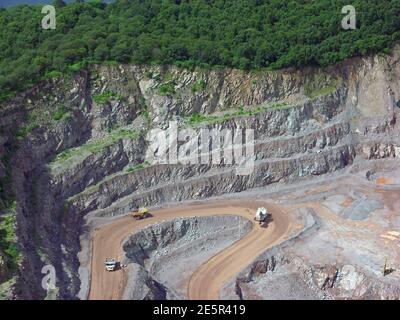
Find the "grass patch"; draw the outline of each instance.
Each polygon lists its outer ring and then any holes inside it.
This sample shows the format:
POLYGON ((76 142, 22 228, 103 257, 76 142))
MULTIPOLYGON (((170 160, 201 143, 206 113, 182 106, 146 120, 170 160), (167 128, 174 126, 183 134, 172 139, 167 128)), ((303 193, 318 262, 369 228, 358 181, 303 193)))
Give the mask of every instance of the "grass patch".
POLYGON ((112 131, 107 135, 103 137, 89 142, 83 145, 78 147, 65 150, 59 154, 51 164, 53 166, 60 165, 77 157, 84 155, 91 154, 95 154, 114 144, 118 141, 125 138, 130 139, 135 139, 141 134, 137 131, 125 129, 120 128, 112 131))
POLYGON ((47 72, 44 77, 46 79, 56 79, 61 77, 64 75, 60 72, 55 70, 53 71, 47 72))
POLYGON ((16 93, 11 91, 7 91, 9 92, 0 92, 0 102, 2 102, 6 101, 15 96, 16 93))
POLYGON ((126 171, 129 173, 131 173, 145 168, 151 164, 147 161, 143 162, 145 163, 138 164, 132 167, 127 169, 126 171))
POLYGON ((111 66, 115 66, 120 64, 115 60, 105 60, 107 61, 102 61, 101 63, 102 65, 111 66))
POLYGON ((192 86, 191 91, 194 93, 201 91, 204 91, 206 88, 206 82, 204 80, 200 80, 198 81, 192 86))
POLYGON ((148 127, 152 126, 151 125, 151 119, 150 112, 147 110, 142 110, 140 114, 144 117, 145 120, 148 127))
POLYGON ((171 82, 169 82, 167 83, 161 84, 159 88, 159 94, 162 96, 171 96, 175 94, 176 93, 175 88, 175 83, 171 82))
POLYGON ((59 106, 56 111, 52 114, 52 119, 56 121, 59 121, 67 117, 69 113, 64 105, 60 106, 59 106))
POLYGON ((304 91, 306 96, 311 99, 314 99, 321 96, 325 96, 333 93, 338 89, 339 81, 336 79, 332 79, 328 80, 328 84, 323 78, 322 80, 320 76, 316 76, 316 78, 313 83, 310 84, 305 87, 305 91, 304 91), (322 86, 320 85, 323 84, 322 86))
POLYGON ((93 97, 93 101, 98 104, 108 104, 113 99, 122 99, 122 96, 114 92, 110 91, 106 91, 102 93, 97 95, 94 95, 93 97))
POLYGON ((74 64, 68 66, 68 71, 75 73, 80 71, 87 67, 89 63, 88 61, 81 61, 74 64))
POLYGON ((322 88, 311 90, 313 91, 307 91, 306 89, 306 96, 307 96, 312 99, 322 96, 325 96, 331 94, 335 92, 337 88, 336 86, 327 86, 322 88))
POLYGON ((192 114, 188 121, 191 125, 197 124, 199 123, 208 122, 212 121, 217 120, 221 117, 220 116, 206 115, 201 114, 197 113, 193 113, 195 114, 192 114))
POLYGON ((36 116, 32 114, 29 114, 27 118, 27 119, 26 123, 20 126, 17 131, 16 134, 17 139, 21 140, 28 136, 33 130, 39 127, 38 120, 36 116))
POLYGON ((140 115, 144 117, 145 120, 148 127, 152 126, 151 125, 151 118, 148 106, 144 98, 142 97, 140 97, 139 101, 140 111, 140 115))
POLYGON ((184 121, 190 125, 196 125, 202 123, 210 124, 217 123, 225 121, 232 119, 236 117, 245 116, 252 116, 272 109, 279 110, 291 107, 284 103, 275 103, 277 104, 272 104, 260 106, 249 110, 245 110, 244 107, 240 107, 239 110, 221 115, 204 115, 197 113, 193 114, 188 118, 184 121))

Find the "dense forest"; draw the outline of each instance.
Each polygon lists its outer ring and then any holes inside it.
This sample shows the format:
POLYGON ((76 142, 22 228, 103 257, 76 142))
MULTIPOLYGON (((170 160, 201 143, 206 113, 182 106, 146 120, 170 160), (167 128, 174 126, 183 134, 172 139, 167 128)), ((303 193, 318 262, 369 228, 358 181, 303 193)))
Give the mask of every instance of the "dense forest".
POLYGON ((55 3, 57 15, 57 26, 55 30, 42 30, 41 25, 42 17, 41 6, 23 5, 0 10, 0 96, 4 99, 14 92, 25 88, 40 79, 76 71, 91 63, 178 64, 187 67, 215 67, 224 66, 245 69, 276 69, 293 66, 314 65, 328 65, 352 56, 388 50, 400 37, 400 0, 353 0, 352 5, 357 9, 357 30, 342 30, 341 23, 344 16, 341 12, 342 7, 348 4, 347 0, 140 0, 121 0, 108 4, 93 0, 86 3, 80 0, 67 4, 60 0, 55 3))

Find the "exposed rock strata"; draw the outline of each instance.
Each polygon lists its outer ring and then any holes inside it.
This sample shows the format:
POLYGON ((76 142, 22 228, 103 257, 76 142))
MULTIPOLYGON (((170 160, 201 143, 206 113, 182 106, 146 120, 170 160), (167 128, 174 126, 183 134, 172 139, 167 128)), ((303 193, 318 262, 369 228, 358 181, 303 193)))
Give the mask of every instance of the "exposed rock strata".
MULTIPOLYGON (((354 59, 324 70, 310 69, 295 71, 249 73, 235 70, 197 71, 192 72, 173 67, 104 66, 94 67, 71 78, 56 79, 43 82, 0 106, 0 152, 8 156, 0 158, 0 179, 4 182, 7 167, 12 175, 6 189, 14 194, 17 202, 17 232, 24 257, 16 288, 16 298, 43 298, 45 294, 41 287, 41 267, 51 263, 56 269, 60 298, 75 298, 80 288, 78 253, 80 249, 79 236, 84 230, 84 215, 109 215, 124 214, 139 203, 153 204, 190 199, 199 199, 230 192, 239 192, 250 188, 261 187, 324 174, 345 168, 359 159, 394 159, 399 157, 400 149, 398 118, 400 111, 397 105, 400 100, 400 73, 399 52, 395 50, 391 56, 354 59), (214 124, 198 124, 205 127, 234 128, 240 127, 254 129, 256 133, 255 154, 256 159, 254 172, 247 176, 236 176, 234 168, 205 165, 181 166, 147 166, 139 170, 129 170, 144 161, 148 145, 143 135, 149 127, 166 127, 169 121, 176 119, 182 124, 194 113, 221 115, 242 110, 242 114, 214 124), (64 151, 78 146, 82 152, 60 165, 56 157, 64 151), (137 138, 112 136, 118 128, 133 128, 141 133, 137 138), (160 95, 160 86, 173 80, 175 93, 168 96, 160 95), (67 114, 55 121, 54 112, 64 105, 67 114), (93 151, 93 142, 98 145, 111 138, 112 143, 93 151), (98 97, 107 93, 110 97, 106 103, 99 103, 98 97), (251 114, 245 113, 262 105, 267 109, 251 114), (200 90, 194 90, 194 85, 200 81, 205 84, 200 90)), ((0 202, 7 196, 2 192, 0 202)))

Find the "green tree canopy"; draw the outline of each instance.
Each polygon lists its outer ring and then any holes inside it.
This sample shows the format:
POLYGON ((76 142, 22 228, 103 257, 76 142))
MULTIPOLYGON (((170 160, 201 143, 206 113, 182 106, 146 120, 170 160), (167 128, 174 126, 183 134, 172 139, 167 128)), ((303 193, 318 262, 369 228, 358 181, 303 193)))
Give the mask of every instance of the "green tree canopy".
POLYGON ((53 71, 67 72, 72 65, 85 65, 89 62, 97 63, 112 60, 122 63, 153 64, 178 64, 182 66, 222 66, 247 69, 298 67, 305 65, 325 65, 335 63, 349 57, 388 50, 400 37, 400 0, 353 0, 352 5, 357 9, 357 30, 342 30, 341 23, 344 16, 340 11, 349 2, 344 0, 296 0, 290 1, 270 0, 120 0, 108 5, 99 0, 93 0, 88 2, 76 1, 66 4, 60 0, 55 2, 57 17, 57 30, 42 30, 41 25, 42 18, 41 7, 24 5, 0 10, 0 95, 25 88, 53 71))

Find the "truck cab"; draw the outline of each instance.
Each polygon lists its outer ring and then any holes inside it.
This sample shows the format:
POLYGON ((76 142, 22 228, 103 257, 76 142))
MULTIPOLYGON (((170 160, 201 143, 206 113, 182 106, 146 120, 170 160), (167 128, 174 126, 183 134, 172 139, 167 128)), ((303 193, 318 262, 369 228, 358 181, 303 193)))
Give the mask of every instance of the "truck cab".
POLYGON ((263 207, 261 207, 257 209, 256 214, 254 220, 258 222, 259 222, 260 225, 267 220, 269 213, 267 209, 263 207))

